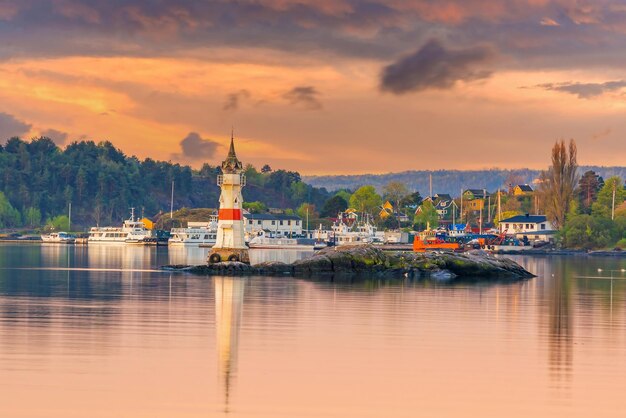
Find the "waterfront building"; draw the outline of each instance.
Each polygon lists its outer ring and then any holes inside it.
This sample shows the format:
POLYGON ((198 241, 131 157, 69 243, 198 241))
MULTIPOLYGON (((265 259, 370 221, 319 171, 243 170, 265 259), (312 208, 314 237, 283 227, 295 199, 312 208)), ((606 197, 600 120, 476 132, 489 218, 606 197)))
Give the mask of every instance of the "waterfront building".
POLYGON ((245 229, 246 234, 251 235, 255 235, 259 232, 263 231, 268 235, 279 238, 282 237, 298 237, 303 235, 303 224, 302 220, 299 216, 291 215, 266 213, 260 214, 244 213, 245 229))
POLYGON ((243 201, 241 190, 245 185, 245 176, 242 163, 238 159, 235 152, 233 137, 231 135, 230 149, 227 157, 222 163, 221 168, 222 174, 218 175, 217 182, 221 189, 219 201, 220 205, 218 215, 218 227, 216 241, 209 253, 208 262, 213 263, 224 261, 239 261, 249 263, 249 257, 248 248, 245 243, 245 232, 242 209, 243 201))
POLYGON ((503 234, 514 235, 521 239, 524 235, 530 239, 546 241, 551 241, 556 233, 556 230, 553 224, 549 221, 545 215, 532 215, 526 214, 524 215, 519 215, 504 219, 499 222, 499 232, 503 234))

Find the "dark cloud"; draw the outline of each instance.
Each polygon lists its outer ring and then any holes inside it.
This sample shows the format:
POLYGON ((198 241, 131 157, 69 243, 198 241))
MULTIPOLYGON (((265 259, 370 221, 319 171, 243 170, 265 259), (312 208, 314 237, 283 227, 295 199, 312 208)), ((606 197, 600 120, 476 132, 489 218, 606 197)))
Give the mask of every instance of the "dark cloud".
POLYGON ((185 0, 170 1, 138 0, 58 0, 46 2, 38 0, 0 0, 0 59, 17 57, 100 56, 154 56, 210 58, 215 48, 261 48, 301 55, 323 57, 359 57, 386 62, 434 36, 446 39, 445 45, 477 45, 490 42, 509 59, 498 64, 518 68, 588 68, 596 66, 622 68, 626 63, 626 11, 621 0, 506 0, 416 0, 412 1, 356 0, 306 2, 301 0, 213 0, 209 1, 185 0))
POLYGON ((321 94, 312 86, 296 86, 282 95, 290 104, 309 110, 318 110, 322 108, 322 104, 318 97, 321 94))
POLYGON ((228 95, 225 102, 223 106, 223 110, 228 111, 234 111, 238 109, 241 101, 250 97, 249 91, 243 89, 236 92, 232 93, 228 95))
POLYGON ((7 113, 0 112, 0 138, 5 139, 16 136, 22 136, 28 133, 31 129, 32 125, 19 120, 12 115, 7 113))
POLYGON ((563 92, 575 95, 581 99, 587 99, 599 96, 605 93, 619 90, 626 87, 626 80, 618 80, 614 81, 609 81, 602 83, 580 83, 576 82, 554 83, 546 83, 535 86, 547 90, 563 92))
POLYGON ((53 129, 48 129, 42 132, 41 131, 41 136, 50 138, 55 144, 59 146, 64 145, 68 137, 68 133, 60 131, 53 129))
POLYGON ((413 54, 402 58, 396 62, 385 67, 382 72, 380 86, 382 90, 397 94, 419 91, 431 88, 444 89, 452 88, 457 81, 471 81, 486 78, 491 75, 491 71, 482 68, 491 62, 494 55, 492 49, 483 46, 479 46, 465 49, 446 49, 438 40, 430 40, 413 54))
POLYGON ((195 132, 190 132, 180 143, 182 153, 182 157, 190 159, 209 159, 213 157, 219 145, 218 143, 212 140, 201 138, 199 134, 195 132))

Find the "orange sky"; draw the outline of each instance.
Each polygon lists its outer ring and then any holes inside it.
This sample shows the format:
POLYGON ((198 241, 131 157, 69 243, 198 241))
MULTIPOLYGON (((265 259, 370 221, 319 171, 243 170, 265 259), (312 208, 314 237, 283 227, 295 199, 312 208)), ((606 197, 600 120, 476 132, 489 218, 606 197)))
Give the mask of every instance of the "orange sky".
POLYGON ((291 0, 226 2, 216 0, 203 7, 192 1, 163 2, 157 7, 146 1, 89 2, 81 0, 54 1, 44 6, 34 1, 0 0, 0 36, 9 41, 0 45, 0 137, 50 135, 61 145, 84 138, 111 141, 128 154, 193 164, 220 162, 233 125, 241 159, 259 166, 265 163, 307 174, 381 172, 423 169, 510 167, 545 168, 552 142, 560 138, 575 138, 579 147, 581 164, 624 165, 626 158, 625 87, 622 57, 626 57, 626 9, 615 1, 520 0, 510 1, 376 1, 366 6, 353 0, 313 2, 291 0), (194 140, 180 143, 194 133, 194 140))

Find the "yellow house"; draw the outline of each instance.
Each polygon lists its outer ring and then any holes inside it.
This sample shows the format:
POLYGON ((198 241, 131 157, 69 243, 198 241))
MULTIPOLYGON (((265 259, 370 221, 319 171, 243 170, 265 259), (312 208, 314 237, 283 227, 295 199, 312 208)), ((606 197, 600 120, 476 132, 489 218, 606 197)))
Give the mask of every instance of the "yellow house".
POLYGON ((514 187, 513 194, 516 196, 526 196, 531 195, 533 194, 533 190, 531 186, 527 184, 522 184, 524 185, 518 185, 514 187))

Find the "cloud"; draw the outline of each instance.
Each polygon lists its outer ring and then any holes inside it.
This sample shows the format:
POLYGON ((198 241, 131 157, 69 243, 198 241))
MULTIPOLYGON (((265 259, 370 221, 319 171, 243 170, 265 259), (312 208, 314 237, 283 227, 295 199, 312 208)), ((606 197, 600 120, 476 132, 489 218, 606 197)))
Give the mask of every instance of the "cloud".
POLYGON ((540 24, 543 26, 547 26, 556 27, 560 26, 560 24, 552 18, 545 17, 541 19, 540 24))
POLYGON ((439 41, 432 39, 425 44, 413 54, 402 58, 384 68, 382 72, 380 84, 381 90, 397 94, 401 94, 419 91, 431 88, 442 89, 450 89, 459 81, 470 81, 487 78, 491 75, 491 71, 481 68, 492 61, 494 54, 490 48, 480 46, 463 49, 446 49, 439 41))
POLYGON ((68 137, 68 133, 60 131, 53 129, 48 129, 41 132, 41 136, 49 138, 57 145, 59 146, 64 145, 68 137))
POLYGON ((580 82, 548 83, 540 84, 535 86, 546 90, 563 92, 575 95, 581 99, 587 99, 599 96, 605 93, 622 89, 622 88, 626 87, 626 80, 617 80, 615 81, 609 81, 602 83, 578 83, 580 82))
POLYGON ((174 155, 177 157, 181 157, 194 160, 205 159, 209 159, 213 157, 219 145, 217 142, 209 139, 203 139, 197 132, 190 132, 180 143, 182 154, 174 155))
POLYGON ((0 112, 0 138, 5 139, 17 136, 22 136, 28 133, 31 129, 32 125, 19 120, 12 115, 7 113, 0 112))
POLYGON ((238 109, 242 100, 250 97, 250 94, 248 90, 243 89, 233 93, 230 93, 227 97, 222 109, 226 111, 234 111, 238 109))
POLYGON ((322 104, 318 97, 320 94, 314 86, 297 86, 286 92, 281 96, 292 105, 301 107, 307 110, 318 110, 322 108, 322 104))

